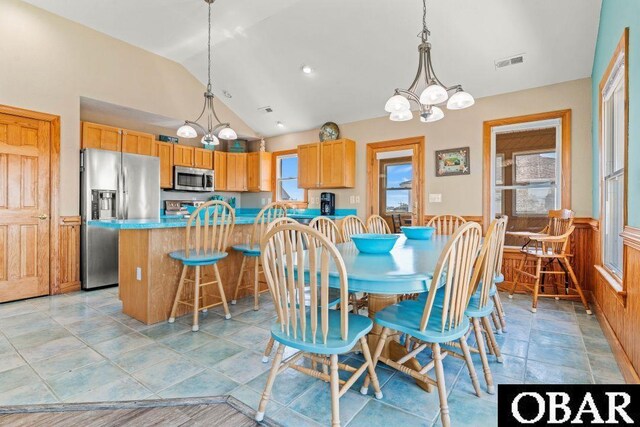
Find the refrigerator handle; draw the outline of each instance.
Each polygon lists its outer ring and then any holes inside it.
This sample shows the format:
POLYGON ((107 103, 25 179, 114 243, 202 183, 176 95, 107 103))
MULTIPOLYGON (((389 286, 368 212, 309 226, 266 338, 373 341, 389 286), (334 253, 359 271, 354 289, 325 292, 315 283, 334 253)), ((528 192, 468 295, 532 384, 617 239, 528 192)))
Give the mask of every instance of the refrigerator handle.
POLYGON ((126 183, 127 169, 123 167, 123 204, 124 202, 123 211, 123 219, 128 219, 128 198, 129 198, 127 185, 126 183))
POLYGON ((121 178, 121 174, 119 170, 116 176, 117 180, 117 184, 116 189, 117 187, 116 196, 117 194, 116 207, 116 218, 119 219, 123 219, 122 210, 122 195, 121 178))

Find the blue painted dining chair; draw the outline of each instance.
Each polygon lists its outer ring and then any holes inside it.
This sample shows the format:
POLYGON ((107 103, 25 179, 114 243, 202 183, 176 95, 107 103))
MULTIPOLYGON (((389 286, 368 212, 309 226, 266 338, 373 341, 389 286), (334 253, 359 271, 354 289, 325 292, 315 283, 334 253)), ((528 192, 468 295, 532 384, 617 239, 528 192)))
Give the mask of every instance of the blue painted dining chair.
POLYGON ((501 234, 498 238, 497 259, 494 277, 494 285, 491 290, 490 295, 493 301, 495 308, 493 314, 493 318, 496 329, 498 333, 506 332, 506 321, 504 308, 499 293, 496 286, 504 281, 504 276, 502 272, 502 268, 504 251, 504 245, 508 220, 508 216, 504 215, 500 218, 504 220, 504 226, 500 230, 501 234))
MULTIPOLYGON (((474 291, 472 277, 473 267, 478 257, 482 233, 480 225, 470 222, 459 227, 452 235, 442 252, 434 271, 428 295, 424 301, 406 300, 387 307, 375 314, 375 322, 381 326, 382 330, 374 356, 374 366, 380 361, 416 379, 437 386, 439 394, 442 424, 446 427, 450 426, 450 421, 444 372, 443 359, 451 353, 440 346, 458 341, 477 392, 477 378, 467 341, 467 333, 470 328, 470 321, 465 312, 474 291), (397 361, 381 355, 388 337, 395 331, 411 336, 417 341, 416 345, 409 353, 397 361), (432 362, 417 371, 403 364, 428 348, 431 348, 432 362), (443 305, 435 304, 439 286, 442 287, 443 305), (429 376, 428 372, 435 369, 435 379, 429 376)), ((366 393, 369 382, 367 378, 361 392, 366 393)))
POLYGON ((193 320, 192 331, 199 331, 198 317, 200 311, 206 312, 208 308, 222 304, 225 312, 225 317, 229 320, 230 314, 217 263, 228 255, 226 251, 228 239, 232 234, 235 223, 235 211, 230 205, 222 201, 209 201, 196 209, 189 217, 185 231, 185 244, 184 249, 171 252, 168 256, 182 263, 182 271, 169 319, 169 324, 174 322, 180 304, 193 307, 193 320), (202 283, 202 269, 206 266, 211 266, 214 274, 214 280, 202 283), (215 302, 207 304, 206 288, 217 284, 219 295, 208 295, 215 302), (187 278, 188 268, 194 268, 194 279, 187 278), (188 282, 191 286, 185 286, 188 282))
POLYGON ((246 244, 233 245, 233 249, 242 253, 243 258, 235 289, 233 298, 231 304, 235 305, 240 291, 253 289, 254 301, 254 310, 259 310, 259 294, 268 290, 260 291, 260 242, 266 231, 268 224, 278 218, 287 216, 287 206, 283 203, 275 202, 267 205, 258 213, 254 221, 251 234, 246 244), (247 259, 253 259, 254 263, 254 268, 253 281, 243 286, 242 284, 245 271, 247 268, 247 259))
POLYGON ((256 421, 262 421, 277 375, 290 368, 330 383, 332 426, 340 426, 339 400, 364 373, 368 372, 377 398, 383 398, 365 335, 372 329, 373 322, 367 317, 350 313, 347 306, 343 305, 337 310, 330 310, 329 285, 329 268, 332 263, 337 270, 337 276, 330 277, 339 283, 340 297, 345 301, 349 292, 345 264, 335 245, 319 232, 306 225, 298 224, 284 224, 269 231, 261 243, 261 256, 265 277, 274 300, 278 320, 272 325, 271 334, 278 346, 256 415, 256 421), (358 369, 338 362, 338 356, 352 350, 359 343, 365 360, 358 369), (295 363, 303 357, 330 367, 328 374, 295 363), (351 373, 351 377, 343 383, 337 374, 340 369, 351 373), (285 346, 298 350, 295 354, 283 360, 285 346), (312 296, 306 305, 305 294, 307 283, 312 296))

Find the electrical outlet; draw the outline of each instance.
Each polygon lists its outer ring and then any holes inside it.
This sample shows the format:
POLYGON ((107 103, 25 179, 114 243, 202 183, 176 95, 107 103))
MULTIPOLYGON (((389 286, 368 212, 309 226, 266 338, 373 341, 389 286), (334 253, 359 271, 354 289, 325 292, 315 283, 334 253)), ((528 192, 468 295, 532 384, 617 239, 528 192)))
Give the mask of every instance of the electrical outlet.
POLYGON ((137 281, 141 281, 142 279, 142 269, 140 267, 136 267, 136 279, 137 281))
POLYGON ((262 206, 265 206, 266 204, 266 198, 262 198, 261 201, 262 206))
POLYGON ((442 194, 434 194, 430 193, 429 196, 429 202, 432 203, 441 203, 442 201, 442 194))
POLYGON ((350 203, 350 204, 354 204, 355 202, 355 196, 352 195, 352 197, 351 195, 349 199, 350 203))
POLYGON ((360 198, 359 196, 355 196, 355 203, 360 203, 360 198))

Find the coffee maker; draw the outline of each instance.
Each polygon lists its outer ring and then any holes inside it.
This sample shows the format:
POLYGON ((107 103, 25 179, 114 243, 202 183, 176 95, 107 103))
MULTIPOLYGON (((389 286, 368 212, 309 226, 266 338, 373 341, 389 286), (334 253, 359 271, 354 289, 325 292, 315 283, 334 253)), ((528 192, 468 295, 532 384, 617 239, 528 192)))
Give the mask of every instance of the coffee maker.
POLYGON ((335 215, 335 194, 330 192, 322 192, 320 198, 320 205, 321 215, 335 215))

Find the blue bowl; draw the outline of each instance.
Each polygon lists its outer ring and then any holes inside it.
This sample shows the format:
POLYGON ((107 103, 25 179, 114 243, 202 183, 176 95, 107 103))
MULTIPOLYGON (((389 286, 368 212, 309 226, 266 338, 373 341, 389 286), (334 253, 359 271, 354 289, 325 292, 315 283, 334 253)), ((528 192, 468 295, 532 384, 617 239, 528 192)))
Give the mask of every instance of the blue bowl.
POLYGON ((358 234, 350 236, 358 250, 363 253, 374 254, 380 254, 389 253, 393 248, 399 236, 394 234, 358 234))
POLYGON ((403 226, 401 228, 407 239, 420 240, 430 240, 435 231, 435 227, 423 226, 403 226))

